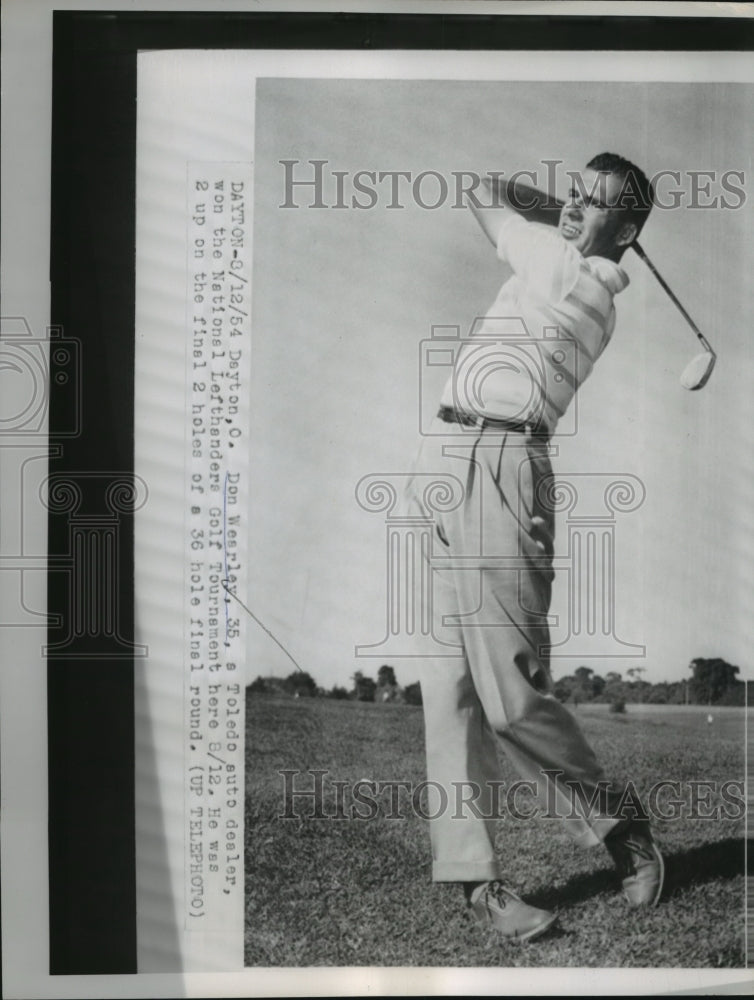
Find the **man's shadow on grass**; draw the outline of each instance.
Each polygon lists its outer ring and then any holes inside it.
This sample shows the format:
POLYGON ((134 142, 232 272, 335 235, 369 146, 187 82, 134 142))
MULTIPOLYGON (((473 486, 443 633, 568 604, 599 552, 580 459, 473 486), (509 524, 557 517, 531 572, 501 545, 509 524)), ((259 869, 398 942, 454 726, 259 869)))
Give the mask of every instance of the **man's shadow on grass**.
MULTIPOLYGON (((743 838, 728 838, 670 854, 663 851, 665 866, 665 881, 661 902, 669 899, 692 886, 722 879, 731 879, 745 874, 745 842, 743 838)), ((619 886, 619 878, 606 856, 606 866, 598 871, 574 877, 559 887, 545 889, 531 896, 531 903, 549 909, 559 904, 583 902, 603 893, 614 893, 619 886)))

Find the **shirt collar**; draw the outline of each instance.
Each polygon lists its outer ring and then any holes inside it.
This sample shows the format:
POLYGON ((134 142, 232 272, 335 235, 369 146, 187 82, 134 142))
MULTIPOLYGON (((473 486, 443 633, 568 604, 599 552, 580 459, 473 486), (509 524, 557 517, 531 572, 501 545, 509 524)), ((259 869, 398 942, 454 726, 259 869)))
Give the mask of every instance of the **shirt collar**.
POLYGON ((584 259, 592 272, 608 289, 612 294, 616 294, 626 288, 630 280, 624 269, 614 261, 600 256, 591 256, 584 259))

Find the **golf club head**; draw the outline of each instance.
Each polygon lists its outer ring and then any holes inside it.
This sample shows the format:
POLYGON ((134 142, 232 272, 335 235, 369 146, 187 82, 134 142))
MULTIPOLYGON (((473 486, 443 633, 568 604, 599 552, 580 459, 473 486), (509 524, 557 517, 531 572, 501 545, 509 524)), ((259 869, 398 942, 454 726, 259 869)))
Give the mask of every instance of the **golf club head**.
POLYGON ((716 357, 712 352, 706 351, 697 355, 687 364, 680 377, 681 386, 689 390, 696 390, 702 388, 708 380, 713 370, 716 361, 716 357))

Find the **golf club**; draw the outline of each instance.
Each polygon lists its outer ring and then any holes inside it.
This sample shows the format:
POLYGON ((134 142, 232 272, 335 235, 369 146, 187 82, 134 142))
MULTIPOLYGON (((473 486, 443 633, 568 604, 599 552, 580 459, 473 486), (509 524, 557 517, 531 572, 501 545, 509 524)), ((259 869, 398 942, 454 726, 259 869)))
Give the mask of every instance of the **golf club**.
POLYGON ((636 253, 645 263, 684 317, 704 348, 704 352, 694 357, 686 366, 680 377, 681 384, 685 389, 694 390, 702 388, 708 380, 713 370, 716 360, 716 354, 707 340, 640 245, 635 241, 632 246, 636 253))

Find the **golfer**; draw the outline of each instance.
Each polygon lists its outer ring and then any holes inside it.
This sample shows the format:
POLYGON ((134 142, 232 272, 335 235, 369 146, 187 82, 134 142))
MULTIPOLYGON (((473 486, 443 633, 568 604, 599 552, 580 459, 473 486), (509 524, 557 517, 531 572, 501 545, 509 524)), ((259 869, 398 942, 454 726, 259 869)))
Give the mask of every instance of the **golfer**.
POLYGON ((468 195, 468 205, 511 273, 485 317, 460 349, 430 432, 423 438, 406 497, 409 513, 435 521, 431 593, 427 600, 435 635, 449 644, 450 656, 421 661, 428 779, 444 790, 449 804, 430 821, 434 881, 462 883, 471 913, 509 939, 528 940, 551 928, 557 915, 527 904, 505 885, 507 861, 494 850, 501 778, 497 750, 500 746, 543 810, 559 815, 580 846, 606 845, 616 863, 629 904, 636 906, 655 905, 663 888, 663 862, 642 809, 619 815, 620 791, 612 788, 572 715, 552 694, 547 617, 551 595, 554 524, 549 440, 572 399, 609 342, 615 325, 614 299, 629 283, 620 261, 650 213, 653 191, 644 173, 624 158, 605 152, 590 161, 563 207, 541 192, 519 183, 485 179, 481 193, 468 195), (450 475, 464 488, 461 502, 438 513, 426 509, 423 489, 427 475, 450 475), (458 815, 458 788, 472 800, 458 815))

